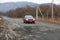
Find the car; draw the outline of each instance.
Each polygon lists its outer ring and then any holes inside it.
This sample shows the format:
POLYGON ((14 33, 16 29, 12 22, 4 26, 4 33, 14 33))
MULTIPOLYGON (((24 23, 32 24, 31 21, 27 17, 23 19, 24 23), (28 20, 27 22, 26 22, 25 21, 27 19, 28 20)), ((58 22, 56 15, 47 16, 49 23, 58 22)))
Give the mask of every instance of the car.
POLYGON ((35 18, 31 15, 25 15, 24 20, 23 18, 24 23, 34 23, 35 25, 35 18))

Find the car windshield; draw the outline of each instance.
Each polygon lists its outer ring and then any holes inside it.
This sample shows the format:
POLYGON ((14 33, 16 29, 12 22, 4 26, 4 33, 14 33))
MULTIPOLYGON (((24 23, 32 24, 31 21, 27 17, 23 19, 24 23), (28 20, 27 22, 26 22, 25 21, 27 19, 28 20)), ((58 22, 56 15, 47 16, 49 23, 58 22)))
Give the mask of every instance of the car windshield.
POLYGON ((33 18, 33 16, 25 16, 25 18, 33 18))

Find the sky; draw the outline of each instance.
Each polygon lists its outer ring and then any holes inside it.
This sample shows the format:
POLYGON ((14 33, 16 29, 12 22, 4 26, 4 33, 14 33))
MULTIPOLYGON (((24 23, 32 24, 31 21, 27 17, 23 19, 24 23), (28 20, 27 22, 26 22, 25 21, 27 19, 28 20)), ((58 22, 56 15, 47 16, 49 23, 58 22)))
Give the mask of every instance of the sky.
MULTIPOLYGON (((45 3, 51 3, 53 1, 51 0, 0 0, 0 3, 12 2, 19 2, 23 1, 32 2, 40 4, 45 3)), ((55 5, 56 4, 60 4, 60 0, 54 0, 55 5)))

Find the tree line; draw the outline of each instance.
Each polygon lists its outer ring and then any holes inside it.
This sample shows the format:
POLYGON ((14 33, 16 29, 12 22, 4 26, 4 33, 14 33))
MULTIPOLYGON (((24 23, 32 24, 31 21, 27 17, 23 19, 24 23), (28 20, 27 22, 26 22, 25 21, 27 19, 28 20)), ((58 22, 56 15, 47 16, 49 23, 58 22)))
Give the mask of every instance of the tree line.
MULTIPOLYGON (((15 9, 17 10, 11 10, 5 13, 4 15, 8 16, 9 17, 18 18, 23 17, 28 14, 31 15, 33 15, 35 18, 36 14, 36 8, 38 7, 31 7, 27 5, 27 6, 20 8, 15 9)), ((52 15, 52 9, 51 5, 46 4, 42 4, 38 6, 40 7, 38 8, 40 8, 42 13, 44 17, 47 17, 47 15, 49 19, 52 15)), ((54 4, 54 9, 53 7, 54 11, 53 9, 54 15, 55 18, 60 17, 60 7, 58 5, 54 4)), ((39 15, 37 16, 41 17, 41 15, 39 11, 38 12, 39 15)))

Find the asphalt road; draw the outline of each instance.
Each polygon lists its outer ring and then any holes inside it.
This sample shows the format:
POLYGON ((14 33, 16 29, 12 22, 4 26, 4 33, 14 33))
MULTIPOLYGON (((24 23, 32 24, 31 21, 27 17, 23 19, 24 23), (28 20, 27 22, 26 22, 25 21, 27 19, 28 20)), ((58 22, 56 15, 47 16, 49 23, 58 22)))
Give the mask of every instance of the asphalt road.
MULTIPOLYGON (((18 33, 19 35, 20 36, 22 34, 19 32, 22 32, 23 39, 26 40, 60 40, 60 25, 58 24, 49 23, 45 22, 38 21, 37 20, 35 24, 27 24, 23 23, 23 22, 22 18, 18 19, 19 18, 12 18, 4 17, 5 16, 2 17, 4 21, 9 22, 11 24, 9 28, 12 33, 13 31, 13 35, 14 33, 16 37, 18 33), (15 29, 14 31, 12 30, 15 29), (22 28, 22 29, 21 30, 21 28, 22 28), (16 35, 16 33, 17 33, 17 34, 16 35)), ((18 39, 17 38, 13 40, 15 40, 21 40, 19 38, 21 37, 18 38, 18 39)))
POLYGON ((2 18, 12 24, 18 25, 16 26, 18 27, 22 26, 20 27, 29 26, 38 26, 42 29, 43 28, 52 29, 52 30, 56 29, 60 29, 60 25, 58 24, 49 23, 45 22, 38 21, 37 20, 35 24, 27 24, 23 23, 23 19, 21 17, 20 19, 16 18, 10 18, 3 16, 2 18))

